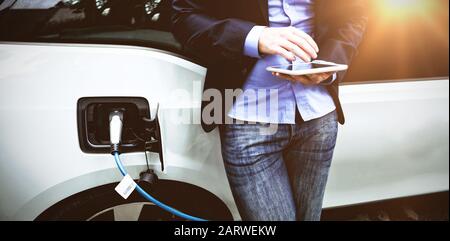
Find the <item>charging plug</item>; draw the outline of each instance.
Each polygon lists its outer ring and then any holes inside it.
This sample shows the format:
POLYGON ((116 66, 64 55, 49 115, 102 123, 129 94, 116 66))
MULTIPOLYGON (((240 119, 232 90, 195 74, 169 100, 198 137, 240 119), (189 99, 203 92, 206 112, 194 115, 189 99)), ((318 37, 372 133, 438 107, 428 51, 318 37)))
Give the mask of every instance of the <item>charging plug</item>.
POLYGON ((110 115, 110 134, 111 152, 114 156, 114 153, 118 153, 120 152, 119 148, 121 143, 122 134, 123 126, 123 113, 119 111, 113 111, 110 115))

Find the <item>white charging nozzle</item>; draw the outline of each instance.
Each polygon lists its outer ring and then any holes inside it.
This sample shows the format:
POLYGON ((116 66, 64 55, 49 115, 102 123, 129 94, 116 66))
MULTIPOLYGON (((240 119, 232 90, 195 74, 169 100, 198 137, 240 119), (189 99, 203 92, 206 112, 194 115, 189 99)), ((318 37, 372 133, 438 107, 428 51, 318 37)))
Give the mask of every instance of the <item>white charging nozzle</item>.
POLYGON ((121 142, 123 123, 123 116, 122 112, 118 111, 115 111, 110 114, 110 139, 112 150, 113 153, 118 151, 119 145, 121 142))

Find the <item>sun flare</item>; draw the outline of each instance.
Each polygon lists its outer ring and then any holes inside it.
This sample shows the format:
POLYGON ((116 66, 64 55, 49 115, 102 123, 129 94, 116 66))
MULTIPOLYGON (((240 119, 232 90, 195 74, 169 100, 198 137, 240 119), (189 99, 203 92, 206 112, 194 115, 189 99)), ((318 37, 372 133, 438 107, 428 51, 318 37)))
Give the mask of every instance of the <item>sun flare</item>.
POLYGON ((375 0, 375 5, 377 9, 377 13, 382 17, 390 19, 395 18, 396 20, 403 19, 407 19, 412 17, 423 16, 429 13, 432 7, 434 1, 422 0, 375 0))

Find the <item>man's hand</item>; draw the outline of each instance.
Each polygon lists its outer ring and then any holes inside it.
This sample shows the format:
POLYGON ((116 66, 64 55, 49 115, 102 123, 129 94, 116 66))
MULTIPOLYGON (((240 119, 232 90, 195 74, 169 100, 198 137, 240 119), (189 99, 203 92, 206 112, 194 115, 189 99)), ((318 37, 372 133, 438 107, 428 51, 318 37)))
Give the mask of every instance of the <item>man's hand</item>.
POLYGON ((272 73, 273 75, 278 77, 281 78, 286 79, 293 82, 299 82, 305 85, 318 85, 322 83, 324 81, 330 78, 334 73, 323 73, 310 75, 300 76, 294 76, 277 73, 272 73))
POLYGON ((305 62, 311 62, 311 60, 317 58, 317 53, 319 52, 319 48, 315 41, 309 35, 304 32, 293 27, 275 28, 268 27, 263 30, 260 37, 259 42, 259 53, 262 55, 280 55, 290 61, 294 61, 297 57, 301 58, 305 62))

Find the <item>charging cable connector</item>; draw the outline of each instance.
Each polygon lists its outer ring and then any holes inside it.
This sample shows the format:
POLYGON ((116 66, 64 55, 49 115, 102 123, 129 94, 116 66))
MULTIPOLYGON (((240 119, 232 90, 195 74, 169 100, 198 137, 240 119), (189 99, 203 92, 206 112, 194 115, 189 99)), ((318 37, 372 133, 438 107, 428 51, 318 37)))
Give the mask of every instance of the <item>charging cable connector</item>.
POLYGON ((123 113, 119 111, 115 111, 110 114, 110 134, 111 152, 114 156, 114 153, 120 153, 119 147, 120 148, 122 134, 123 126, 123 113))

